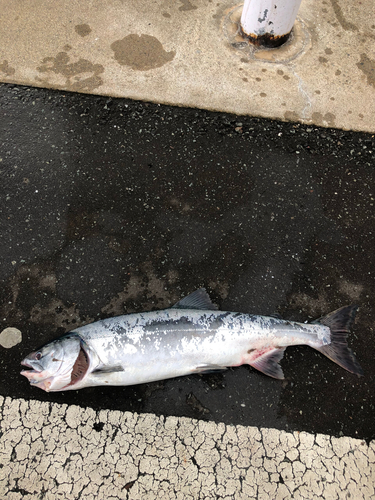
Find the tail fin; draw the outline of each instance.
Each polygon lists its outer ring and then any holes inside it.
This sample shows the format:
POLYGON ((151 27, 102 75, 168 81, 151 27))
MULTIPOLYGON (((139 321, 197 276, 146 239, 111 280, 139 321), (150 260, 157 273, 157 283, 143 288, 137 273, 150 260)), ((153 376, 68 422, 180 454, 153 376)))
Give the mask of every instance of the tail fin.
POLYGON ((345 306, 319 319, 316 322, 329 327, 331 332, 331 343, 316 349, 336 363, 348 371, 360 376, 364 375, 363 371, 356 359, 352 351, 348 346, 346 340, 348 334, 351 326, 353 324, 358 306, 345 306))

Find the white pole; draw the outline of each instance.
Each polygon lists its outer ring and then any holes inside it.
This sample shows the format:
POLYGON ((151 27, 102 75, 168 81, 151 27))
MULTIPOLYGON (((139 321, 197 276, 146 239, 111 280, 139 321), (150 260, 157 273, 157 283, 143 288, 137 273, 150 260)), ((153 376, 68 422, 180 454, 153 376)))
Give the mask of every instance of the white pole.
POLYGON ((262 45, 268 47, 276 47, 284 43, 288 38, 293 26, 302 0, 245 0, 241 18, 241 26, 243 35, 256 45, 262 45))

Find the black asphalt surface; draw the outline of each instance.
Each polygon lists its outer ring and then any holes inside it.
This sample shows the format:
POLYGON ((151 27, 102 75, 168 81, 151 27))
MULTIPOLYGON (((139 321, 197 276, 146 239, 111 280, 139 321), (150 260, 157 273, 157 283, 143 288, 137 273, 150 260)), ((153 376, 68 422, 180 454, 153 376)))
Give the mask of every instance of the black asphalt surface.
POLYGON ((0 243, 0 286, 1 328, 16 327, 23 333, 23 342, 10 349, 1 348, 0 391, 2 395, 86 406, 192 417, 238 424, 353 436, 368 440, 375 438, 374 342, 375 215, 375 140, 373 135, 146 103, 7 85, 0 85, 0 243), (19 374, 21 360, 37 347, 80 325, 113 315, 167 307, 201 286, 205 287, 221 309, 264 314, 280 313, 284 319, 303 321, 315 319, 349 302, 360 306, 349 342, 365 372, 363 379, 349 373, 309 347, 288 347, 282 363, 286 381, 273 380, 245 365, 223 373, 188 377, 130 387, 93 388, 49 394, 33 387, 19 374))

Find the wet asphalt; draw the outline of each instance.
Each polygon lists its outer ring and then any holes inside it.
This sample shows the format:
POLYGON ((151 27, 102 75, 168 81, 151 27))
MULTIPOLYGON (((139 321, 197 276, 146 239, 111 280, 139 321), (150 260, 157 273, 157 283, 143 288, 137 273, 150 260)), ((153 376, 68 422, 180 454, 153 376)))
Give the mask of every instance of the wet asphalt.
POLYGON ((12 326, 22 331, 22 342, 10 349, 1 348, 0 395, 94 407, 192 417, 205 420, 358 437, 368 441, 375 438, 374 344, 375 204, 375 140, 374 135, 190 109, 2 84, 0 88, 0 309, 1 330, 12 326), (19 373, 21 360, 37 347, 80 325, 113 315, 168 307, 193 290, 204 286, 221 309, 264 314, 277 313, 288 319, 307 322, 348 303, 357 303, 360 308, 349 342, 365 372, 363 379, 351 374, 308 347, 288 347, 282 362, 285 381, 273 380, 245 365, 219 374, 197 375, 130 387, 92 388, 48 394, 31 386, 19 373))

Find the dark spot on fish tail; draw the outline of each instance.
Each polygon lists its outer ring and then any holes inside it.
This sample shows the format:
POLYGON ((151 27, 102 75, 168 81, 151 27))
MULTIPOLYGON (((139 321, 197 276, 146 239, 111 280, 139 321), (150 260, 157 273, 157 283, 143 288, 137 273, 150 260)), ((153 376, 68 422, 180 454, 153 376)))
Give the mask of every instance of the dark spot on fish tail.
POLYGON ((82 380, 88 369, 89 364, 87 356, 85 351, 81 348, 78 356, 72 370, 71 377, 71 382, 66 386, 70 386, 75 384, 81 380, 82 380))
POLYGON ((255 351, 257 349, 250 349, 246 352, 249 354, 255 351))

